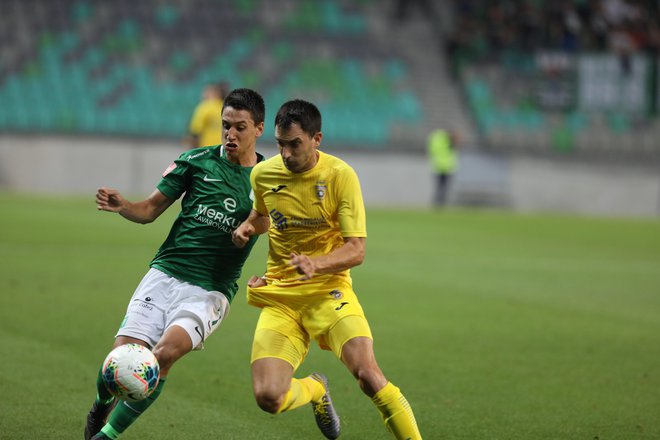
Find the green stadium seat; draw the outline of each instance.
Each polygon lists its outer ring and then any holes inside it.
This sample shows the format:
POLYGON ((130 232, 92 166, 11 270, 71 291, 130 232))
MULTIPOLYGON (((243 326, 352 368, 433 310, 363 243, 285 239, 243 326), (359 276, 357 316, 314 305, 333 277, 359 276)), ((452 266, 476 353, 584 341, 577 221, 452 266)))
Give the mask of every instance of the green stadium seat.
POLYGON ((340 116, 328 114, 325 129, 349 141, 353 139, 362 143, 378 143, 388 139, 390 124, 400 119, 413 123, 422 116, 418 97, 412 91, 400 89, 408 74, 405 61, 389 56, 364 57, 364 51, 343 38, 365 30, 365 18, 351 3, 326 0, 290 0, 294 11, 285 21, 286 30, 279 35, 264 27, 248 25, 246 19, 259 12, 259 0, 238 0, 230 4, 206 2, 202 8, 195 8, 185 1, 176 3, 147 0, 130 10, 122 3, 99 3, 80 0, 63 2, 59 13, 51 17, 55 21, 37 36, 34 48, 38 56, 29 58, 20 72, 0 83, 0 100, 22 107, 17 111, 0 110, 0 123, 4 128, 48 130, 181 136, 204 85, 211 81, 226 80, 234 87, 243 86, 261 89, 269 107, 274 109, 291 96, 307 97, 340 116), (298 50, 299 35, 328 39, 328 54, 314 58, 291 59, 298 50), (222 5, 222 12, 233 19, 220 32, 199 25, 222 5), (270 56, 275 66, 274 75, 263 75, 259 69, 260 63, 251 57, 257 50, 270 56), (43 100, 44 95, 49 97, 47 104, 37 109, 26 106, 25 101, 43 100), (90 34, 77 32, 87 23, 93 23, 97 32, 90 40, 90 34), (173 29, 188 29, 174 35, 173 29), (364 127, 355 122, 365 119, 364 127), (202 36, 192 39, 198 30, 202 36), (164 44, 168 51, 160 51, 164 44))
POLYGON ((155 20, 158 25, 166 29, 172 28, 179 20, 179 10, 175 6, 171 5, 160 5, 155 12, 155 20))
POLYGON ((252 14, 255 10, 256 7, 255 0, 236 0, 236 6, 239 11, 243 14, 247 15, 252 14))
POLYGON ((87 22, 92 16, 94 11, 94 4, 90 2, 81 0, 75 3, 72 10, 72 17, 75 23, 79 24, 87 22))
POLYGON ((579 111, 575 111, 566 116, 566 123, 570 130, 574 133, 580 132, 584 130, 588 124, 587 118, 585 114, 579 111))
POLYGON ((629 117, 625 114, 621 112, 615 112, 609 114, 607 118, 609 129, 614 133, 619 134, 626 133, 630 131, 630 121, 629 117))
POLYGON ((184 52, 178 51, 171 54, 169 61, 169 65, 173 71, 178 73, 183 72, 189 69, 192 65, 192 61, 189 55, 184 52))
POLYGON ((401 60, 396 59, 392 59, 387 61, 385 65, 384 73, 387 78, 393 81, 401 80, 406 74, 406 68, 404 64, 401 60))

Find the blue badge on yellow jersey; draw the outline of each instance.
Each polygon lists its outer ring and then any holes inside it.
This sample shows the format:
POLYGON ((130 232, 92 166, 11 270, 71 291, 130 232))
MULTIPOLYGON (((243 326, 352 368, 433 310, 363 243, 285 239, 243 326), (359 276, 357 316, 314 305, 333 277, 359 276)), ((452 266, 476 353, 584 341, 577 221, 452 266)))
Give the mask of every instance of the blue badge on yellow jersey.
POLYGON ((344 295, 343 294, 340 290, 335 289, 328 293, 332 296, 337 300, 342 299, 344 295))
POLYGON ((318 181, 316 185, 316 195, 319 200, 323 200, 327 190, 327 186, 325 181, 318 181))

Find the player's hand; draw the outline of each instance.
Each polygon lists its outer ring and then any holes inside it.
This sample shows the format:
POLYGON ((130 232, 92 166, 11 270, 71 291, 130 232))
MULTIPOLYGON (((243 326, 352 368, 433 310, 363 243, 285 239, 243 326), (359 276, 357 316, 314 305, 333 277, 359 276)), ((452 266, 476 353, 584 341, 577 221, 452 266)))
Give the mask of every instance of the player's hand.
POLYGON ((266 285, 266 280, 262 277, 256 276, 252 276, 248 281, 247 285, 251 288, 256 288, 261 287, 266 285))
POLYGON ((239 248, 243 248, 248 242, 251 236, 254 235, 255 229, 251 224, 247 223, 242 223, 239 227, 232 232, 232 240, 235 245, 239 248))
POLYGON ((97 189, 96 198, 97 209, 110 212, 119 212, 123 208, 125 203, 124 199, 118 191, 114 189, 103 187, 97 189))
POLYGON ((299 280, 306 280, 310 279, 314 276, 315 272, 315 266, 312 260, 308 256, 294 253, 292 253, 291 256, 290 265, 294 267, 299 274, 303 275, 299 280))

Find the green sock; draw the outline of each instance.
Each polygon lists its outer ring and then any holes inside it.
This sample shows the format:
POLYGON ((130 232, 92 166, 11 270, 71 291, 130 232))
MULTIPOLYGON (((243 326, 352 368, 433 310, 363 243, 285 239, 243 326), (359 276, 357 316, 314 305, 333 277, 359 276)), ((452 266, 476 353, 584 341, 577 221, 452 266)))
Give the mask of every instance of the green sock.
POLYGON ((111 439, 115 439, 129 427, 159 396, 165 383, 166 379, 161 377, 159 382, 155 390, 148 398, 137 402, 126 402, 120 401, 109 417, 108 421, 101 431, 105 435, 111 439))
POLYGON ((114 400, 114 396, 110 393, 104 384, 102 378, 102 366, 98 372, 96 384, 97 390, 97 397, 96 399, 97 403, 101 404, 105 406, 109 405, 114 400))

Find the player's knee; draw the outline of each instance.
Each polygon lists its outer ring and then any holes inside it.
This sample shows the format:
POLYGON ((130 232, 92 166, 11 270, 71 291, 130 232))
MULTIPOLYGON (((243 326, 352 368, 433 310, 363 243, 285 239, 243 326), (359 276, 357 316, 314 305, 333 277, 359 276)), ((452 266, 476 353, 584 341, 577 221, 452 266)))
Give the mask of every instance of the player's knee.
POLYGON ((264 411, 272 414, 276 414, 282 405, 284 397, 284 395, 273 390, 265 389, 255 390, 254 394, 258 406, 264 411))
POLYGON ((168 371, 174 363, 178 358, 177 351, 173 347, 165 345, 166 346, 158 346, 158 345, 154 348, 153 352, 157 359, 161 370, 161 375, 164 371, 168 371))
POLYGON ((386 385, 387 381, 380 369, 375 364, 360 368, 356 368, 353 372, 354 377, 356 378, 360 387, 365 394, 372 396, 381 388, 386 385))

